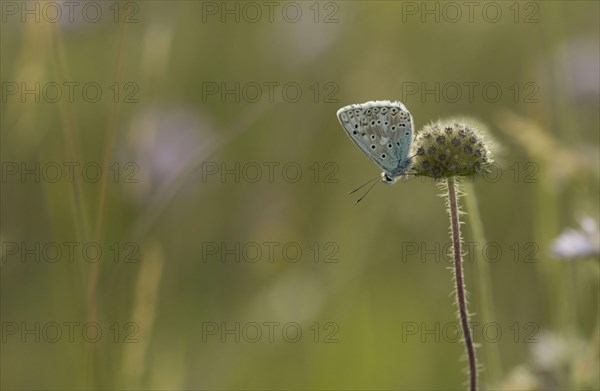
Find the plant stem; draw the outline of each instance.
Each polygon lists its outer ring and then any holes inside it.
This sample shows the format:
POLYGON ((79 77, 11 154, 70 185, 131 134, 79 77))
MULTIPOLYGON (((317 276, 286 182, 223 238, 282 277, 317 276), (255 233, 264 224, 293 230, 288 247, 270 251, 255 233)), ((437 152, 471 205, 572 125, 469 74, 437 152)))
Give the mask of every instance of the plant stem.
POLYGON ((469 324, 462 266, 461 240, 458 202, 456 189, 457 185, 453 178, 447 178, 447 188, 453 247, 452 249, 454 261, 454 271, 456 295, 459 309, 459 314, 468 356, 469 368, 469 375, 470 391, 477 391, 477 366, 474 345, 469 324))
MULTIPOLYGON (((481 256, 481 251, 475 251, 474 254, 478 279, 481 317, 484 324, 491 324, 495 323, 490 266, 481 256)), ((465 202, 472 234, 479 248, 484 248, 487 244, 481 218, 479 211, 477 199, 472 182, 468 181, 464 184, 466 188, 465 202)), ((502 367, 498 344, 488 344, 484 350, 486 358, 486 371, 488 375, 489 384, 493 387, 497 387, 502 378, 502 367)))

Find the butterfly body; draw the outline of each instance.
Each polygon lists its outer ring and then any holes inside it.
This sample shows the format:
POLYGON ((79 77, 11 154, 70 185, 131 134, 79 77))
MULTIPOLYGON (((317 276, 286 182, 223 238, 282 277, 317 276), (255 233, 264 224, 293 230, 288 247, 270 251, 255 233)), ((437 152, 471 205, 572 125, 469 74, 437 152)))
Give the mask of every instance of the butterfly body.
POLYGON ((394 183, 407 172, 411 165, 409 154, 413 138, 413 122, 411 114, 400 101, 371 101, 364 103, 345 106, 338 110, 337 116, 344 130, 352 140, 377 166, 383 170, 381 177, 382 182, 389 184, 394 183))

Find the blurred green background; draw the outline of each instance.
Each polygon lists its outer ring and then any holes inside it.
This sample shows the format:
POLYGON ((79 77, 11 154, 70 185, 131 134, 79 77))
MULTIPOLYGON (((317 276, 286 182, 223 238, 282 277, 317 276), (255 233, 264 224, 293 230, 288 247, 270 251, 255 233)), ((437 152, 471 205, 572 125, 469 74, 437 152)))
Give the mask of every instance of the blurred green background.
POLYGON ((307 1, 266 3, 181 1, 95 2, 16 2, 2 1, 1 48, 1 315, 2 319, 1 382, 2 389, 419 390, 452 390, 464 387, 464 349, 455 332, 456 313, 447 261, 448 223, 444 202, 434 181, 417 179, 389 187, 378 185, 360 205, 347 192, 379 173, 377 168, 350 142, 334 115, 344 105, 379 99, 402 100, 413 115, 417 130, 427 123, 452 117, 478 120, 494 141, 496 166, 487 177, 477 177, 468 192, 476 193, 485 236, 494 245, 487 254, 465 215, 464 240, 475 245, 464 261, 469 293, 483 389, 599 389, 598 350, 599 269, 597 256, 560 260, 550 251, 554 238, 586 216, 598 222, 600 120, 599 2, 593 1, 493 2, 307 1), (491 291, 493 302, 482 306, 484 289, 491 291))

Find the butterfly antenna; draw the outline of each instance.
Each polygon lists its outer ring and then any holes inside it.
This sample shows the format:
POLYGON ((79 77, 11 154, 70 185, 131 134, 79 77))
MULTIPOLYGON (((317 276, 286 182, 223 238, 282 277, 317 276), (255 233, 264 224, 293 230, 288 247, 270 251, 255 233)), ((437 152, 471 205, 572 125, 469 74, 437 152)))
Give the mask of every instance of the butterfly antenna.
MULTIPOLYGON (((369 193, 378 182, 374 182, 369 188, 364 195, 359 198, 359 199, 355 201, 355 205, 359 203, 361 200, 365 198, 368 193, 369 195, 369 193)), ((370 181, 371 182, 374 180, 370 181)))
POLYGON ((380 178, 379 174, 378 176, 368 181, 362 185, 355 189, 349 192, 348 195, 352 194, 363 188, 372 182, 380 178))

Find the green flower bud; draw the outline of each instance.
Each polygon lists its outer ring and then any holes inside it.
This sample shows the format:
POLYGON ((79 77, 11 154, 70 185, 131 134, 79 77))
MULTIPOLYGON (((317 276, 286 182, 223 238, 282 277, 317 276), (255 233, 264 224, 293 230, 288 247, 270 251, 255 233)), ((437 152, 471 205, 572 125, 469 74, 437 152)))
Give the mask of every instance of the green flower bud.
POLYGON ((460 176, 470 176, 484 171, 493 161, 490 150, 481 132, 469 125, 455 122, 451 123, 438 122, 425 126, 421 132, 417 134, 413 144, 414 154, 412 169, 416 175, 437 178, 460 176))

